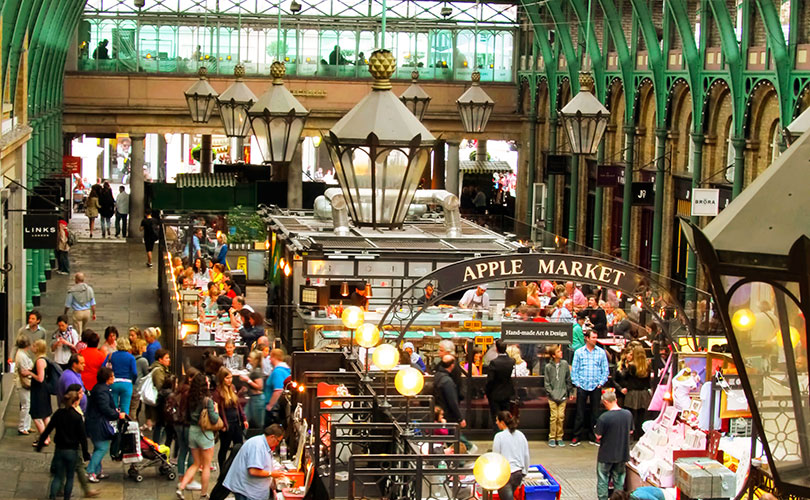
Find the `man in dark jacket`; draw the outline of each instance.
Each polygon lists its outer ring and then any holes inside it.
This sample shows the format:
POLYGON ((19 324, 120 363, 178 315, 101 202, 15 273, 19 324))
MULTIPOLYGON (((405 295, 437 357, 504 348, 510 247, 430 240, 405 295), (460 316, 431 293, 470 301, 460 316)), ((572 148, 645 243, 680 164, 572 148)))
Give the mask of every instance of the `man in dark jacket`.
POLYGON ((511 378, 512 372, 516 362, 506 354, 506 344, 502 339, 498 339, 495 344, 497 355, 489 364, 486 384, 485 389, 494 423, 496 414, 501 411, 509 411, 509 400, 514 397, 515 393, 514 387, 511 378))
POLYGON ((462 378, 463 376, 462 369, 456 361, 455 351, 455 346, 451 340, 446 339, 439 342, 438 347, 438 356, 440 361, 433 366, 433 371, 434 373, 440 369, 445 356, 448 355, 454 360, 453 365, 449 372, 450 375, 457 390, 457 400, 460 402, 465 399, 462 388, 462 378))
MULTIPOLYGON (((448 423, 458 423, 460 428, 466 428, 466 420, 463 418, 459 402, 458 393, 458 389, 451 375, 456 364, 455 359, 451 354, 445 354, 435 368, 433 386, 434 403, 443 410, 445 418, 448 423)), ((465 444, 469 453, 474 453, 477 449, 464 436, 460 434, 459 438, 461 442, 465 444)))

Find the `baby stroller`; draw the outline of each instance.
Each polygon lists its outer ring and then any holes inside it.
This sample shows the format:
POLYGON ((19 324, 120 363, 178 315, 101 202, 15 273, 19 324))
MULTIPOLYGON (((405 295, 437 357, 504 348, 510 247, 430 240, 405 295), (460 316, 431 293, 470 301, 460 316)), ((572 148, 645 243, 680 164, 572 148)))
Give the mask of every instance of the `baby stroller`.
POLYGON ((157 465, 159 473, 169 480, 175 480, 177 476, 176 468, 168 461, 169 455, 168 446, 162 451, 160 445, 148 438, 140 435, 138 423, 127 419, 119 421, 116 435, 111 444, 110 453, 112 459, 130 464, 127 472, 128 476, 138 482, 143 480, 142 470, 157 465))

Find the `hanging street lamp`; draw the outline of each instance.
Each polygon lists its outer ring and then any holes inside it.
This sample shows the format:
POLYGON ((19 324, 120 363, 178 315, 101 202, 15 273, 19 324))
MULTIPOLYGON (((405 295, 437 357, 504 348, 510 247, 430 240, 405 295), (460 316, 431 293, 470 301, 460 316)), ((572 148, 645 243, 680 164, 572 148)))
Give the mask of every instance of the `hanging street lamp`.
POLYGON ((255 102, 257 98, 241 78, 245 75, 245 67, 241 64, 237 64, 234 69, 235 82, 217 98, 221 118, 226 136, 231 137, 244 138, 250 135, 251 127, 248 112, 255 102))
POLYGON ((435 142, 432 135, 391 90, 390 78, 397 64, 390 51, 381 49, 373 52, 369 59, 369 71, 374 79, 371 92, 338 121, 323 139, 336 170, 336 176, 348 205, 350 215, 357 226, 394 229, 401 227, 435 142))
POLYGON ((431 98, 418 83, 419 72, 415 70, 411 72, 412 83, 403 93, 399 98, 413 114, 421 121, 423 120, 428 106, 430 102, 431 98))
MULTIPOLYGON (((691 246, 697 253, 713 292, 754 422, 754 427, 767 457, 769 472, 758 470, 752 477, 771 475, 779 496, 810 497, 810 378, 808 371, 808 344, 806 319, 810 313, 810 213, 807 209, 804 183, 795 181, 806 177, 807 159, 810 155, 810 133, 805 133, 703 229, 685 219, 681 219, 681 226, 691 246)), ((761 487, 762 483, 748 486, 761 487)))
POLYGON ((272 85, 249 110, 248 114, 254 134, 256 138, 265 163, 269 163, 275 166, 285 166, 290 164, 303 130, 305 122, 309 112, 292 94, 283 84, 283 76, 287 73, 283 62, 275 61, 271 66, 272 85))
POLYGON ((594 82, 593 77, 587 72, 581 72, 579 77, 580 89, 576 96, 563 107, 560 114, 572 152, 579 155, 592 155, 596 153, 605 131, 609 120, 610 113, 593 94, 594 82))
POLYGON ((194 123, 207 123, 212 115, 218 94, 209 83, 207 79, 208 70, 205 66, 201 66, 198 71, 199 80, 192 85, 189 89, 185 91, 185 96, 191 117, 194 123))
POLYGON ((480 79, 480 72, 474 71, 471 76, 472 84, 456 101, 459 113, 466 133, 482 133, 485 131, 489 118, 494 107, 494 102, 479 85, 480 79))

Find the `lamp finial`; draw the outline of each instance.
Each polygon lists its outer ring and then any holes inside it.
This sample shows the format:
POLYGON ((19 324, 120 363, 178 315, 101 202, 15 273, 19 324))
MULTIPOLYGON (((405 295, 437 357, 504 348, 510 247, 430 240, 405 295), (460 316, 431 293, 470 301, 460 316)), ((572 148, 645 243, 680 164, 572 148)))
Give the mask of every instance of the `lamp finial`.
POLYGON ((372 87, 375 90, 390 90, 392 87, 390 79, 394 73, 396 66, 396 61, 391 52, 385 49, 378 49, 373 52, 369 58, 368 66, 369 72, 375 81, 372 87))
POLYGON ((206 66, 200 66, 198 69, 198 76, 201 78, 207 78, 208 72, 208 70, 206 66))
POLYGON ((286 73, 286 68, 283 62, 276 61, 271 64, 270 72, 273 79, 272 83, 275 85, 279 85, 283 84, 283 78, 286 73))
POLYGON ((579 73, 579 82, 581 91, 586 91, 591 92, 594 88, 594 79, 590 72, 584 71, 579 73))

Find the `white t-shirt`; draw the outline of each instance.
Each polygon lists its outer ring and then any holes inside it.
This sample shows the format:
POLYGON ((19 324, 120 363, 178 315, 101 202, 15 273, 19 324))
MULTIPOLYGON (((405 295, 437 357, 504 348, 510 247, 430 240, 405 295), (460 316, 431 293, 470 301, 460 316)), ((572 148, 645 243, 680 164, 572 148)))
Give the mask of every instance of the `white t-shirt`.
MULTIPOLYGON (((73 351, 68 345, 60 345, 54 352, 54 362, 61 365, 68 363, 73 352, 73 351)), ((65 332, 56 331, 53 335, 53 341, 56 341, 60 337, 75 346, 79 341, 79 336, 72 326, 69 326, 65 332)))
POLYGON ((464 308, 477 309, 489 309, 489 296, 486 292, 481 295, 477 295, 477 288, 466 291, 459 303, 459 305, 464 308))

